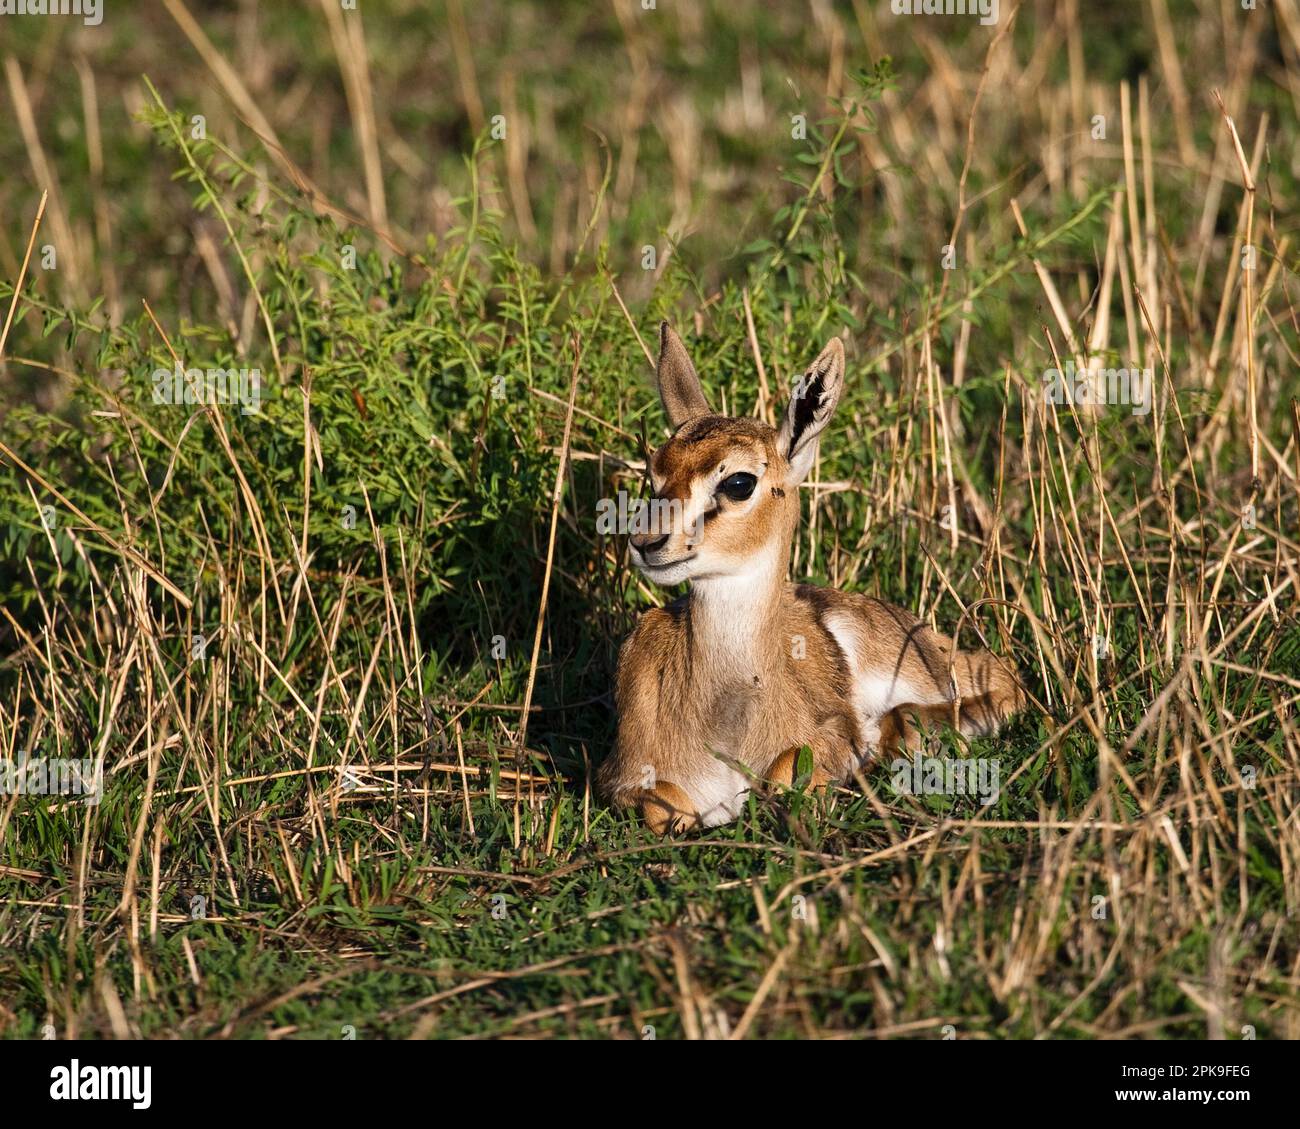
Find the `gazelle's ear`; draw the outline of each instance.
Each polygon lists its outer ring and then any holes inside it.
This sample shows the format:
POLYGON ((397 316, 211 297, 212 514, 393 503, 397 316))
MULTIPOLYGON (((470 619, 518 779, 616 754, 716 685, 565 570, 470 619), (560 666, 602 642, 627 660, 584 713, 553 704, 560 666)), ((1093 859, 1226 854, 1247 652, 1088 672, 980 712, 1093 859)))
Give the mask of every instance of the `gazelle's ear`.
POLYGON ((795 486, 804 480, 811 470, 818 446, 818 438, 830 419, 838 403, 843 388, 845 357, 843 345, 839 338, 832 338, 795 387, 786 415, 778 435, 778 449, 790 463, 792 468, 788 483, 795 486))
POLYGON ((699 378, 680 338, 664 320, 661 324, 660 352, 657 365, 657 376, 660 395, 665 410, 673 427, 679 427, 688 420, 712 412, 703 393, 699 378))

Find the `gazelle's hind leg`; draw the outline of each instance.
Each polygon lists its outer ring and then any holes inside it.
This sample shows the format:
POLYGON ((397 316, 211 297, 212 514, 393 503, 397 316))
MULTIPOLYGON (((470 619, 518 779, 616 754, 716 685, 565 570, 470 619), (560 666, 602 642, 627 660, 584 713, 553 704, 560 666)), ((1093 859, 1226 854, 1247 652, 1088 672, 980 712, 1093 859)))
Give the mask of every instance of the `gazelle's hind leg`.
POLYGON ((828 614, 824 625, 838 645, 852 674, 849 702, 856 715, 864 742, 873 751, 914 750, 923 738, 915 731, 919 724, 922 731, 945 720, 969 736, 994 734, 1001 722, 1024 706, 1024 697, 1010 664, 985 650, 959 651, 949 640, 899 609, 887 609, 896 623, 870 626, 863 616, 842 610, 828 614), (952 701, 954 694, 960 698, 959 712, 954 719, 952 701), (895 642, 892 633, 902 631, 895 642))
POLYGON ((1020 708, 1018 698, 1011 692, 994 691, 962 701, 959 716, 959 729, 966 736, 990 736, 996 733, 1003 722, 1020 708))
MULTIPOLYGON (((1025 707, 1026 697, 1010 667, 1002 660, 986 651, 974 652, 959 652, 956 658, 955 669, 961 700, 958 728, 964 734, 970 736, 989 736, 994 734, 1005 720, 1025 707)), ((947 707, 948 721, 951 725, 951 707, 947 707)))
POLYGON ((937 705, 902 704, 884 716, 880 723, 881 736, 880 745, 882 754, 914 751, 921 747, 926 734, 941 725, 953 726, 965 736, 990 736, 995 734, 1003 722, 1017 710, 1019 704, 1014 692, 1009 690, 990 692, 962 700, 954 725, 954 712, 951 704, 937 705))
POLYGON ((922 716, 930 711, 923 707, 905 706, 891 710, 879 720, 879 752, 882 757, 913 751, 921 747, 923 740, 923 731, 917 724, 917 719, 925 723, 932 719, 922 716))

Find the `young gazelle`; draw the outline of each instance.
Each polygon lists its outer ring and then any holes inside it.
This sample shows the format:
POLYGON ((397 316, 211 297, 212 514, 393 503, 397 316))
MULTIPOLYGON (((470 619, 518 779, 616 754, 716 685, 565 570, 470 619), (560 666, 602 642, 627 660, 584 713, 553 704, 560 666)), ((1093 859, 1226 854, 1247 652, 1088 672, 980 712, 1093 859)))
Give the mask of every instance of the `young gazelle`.
POLYGON ((670 520, 652 532, 630 536, 630 556, 642 574, 663 587, 690 581, 687 596, 644 615, 621 649, 617 673, 618 745, 599 770, 599 788, 615 807, 638 807, 654 832, 725 823, 737 816, 754 779, 792 784, 801 746, 813 751, 813 786, 842 782, 881 751, 917 743, 912 721, 952 721, 956 686, 958 728, 968 735, 988 735, 1024 702, 1014 674, 990 652, 962 652, 906 610, 865 596, 787 582, 790 548, 800 517, 798 488, 812 468, 820 436, 835 410, 843 387, 845 356, 841 341, 832 339, 798 384, 779 431, 757 419, 713 415, 684 345, 665 321, 657 369, 660 398, 676 433, 648 461, 653 491, 670 520))

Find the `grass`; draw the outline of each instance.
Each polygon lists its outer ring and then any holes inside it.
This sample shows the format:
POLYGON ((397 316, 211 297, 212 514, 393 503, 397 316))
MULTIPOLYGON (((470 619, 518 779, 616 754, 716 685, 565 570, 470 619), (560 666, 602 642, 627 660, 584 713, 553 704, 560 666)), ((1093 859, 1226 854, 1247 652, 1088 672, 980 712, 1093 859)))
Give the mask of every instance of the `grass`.
POLYGON ((359 20, 306 4, 207 15, 171 0, 157 13, 112 15, 93 38, 56 23, 18 25, 5 69, 13 119, 0 153, 22 175, 0 186, 0 310, 14 314, 0 347, 0 755, 102 761, 103 798, 0 795, 0 1031, 11 1037, 359 1037, 1300 1037, 1300 727, 1296 220, 1300 9, 1290 0, 1227 23, 1208 0, 1186 15, 1157 0, 1130 17, 1028 3, 992 30, 953 19, 894 23, 882 5, 814 5, 811 17, 696 5, 535 8, 394 3, 359 20), (1000 766, 999 798, 898 795, 887 764, 836 794, 755 794, 736 824, 666 843, 600 806, 589 783, 615 732, 609 686, 619 643, 642 610, 666 599, 627 569, 623 542, 596 533, 597 501, 638 485, 641 438, 665 433, 644 349, 664 316, 683 330, 714 404, 773 419, 826 337, 847 331, 849 384, 806 496, 794 575, 897 601, 973 646, 980 635, 1016 663, 1037 707, 967 753, 1000 766), (1155 372, 1150 414, 1045 403, 1042 374, 1076 356, 1155 372), (260 369, 262 410, 155 403, 152 373, 182 367, 260 369))

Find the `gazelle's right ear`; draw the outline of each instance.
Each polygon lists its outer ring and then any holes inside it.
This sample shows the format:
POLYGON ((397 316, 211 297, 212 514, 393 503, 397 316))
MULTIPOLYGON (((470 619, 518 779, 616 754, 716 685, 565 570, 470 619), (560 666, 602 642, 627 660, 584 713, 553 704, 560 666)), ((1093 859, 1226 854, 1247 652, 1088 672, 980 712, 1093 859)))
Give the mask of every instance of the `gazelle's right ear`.
POLYGON ((834 336, 817 357, 794 389, 790 404, 778 435, 778 448, 791 464, 790 485, 797 485, 805 479, 812 468, 818 446, 819 436, 829 421, 839 401, 843 387, 845 367, 845 351, 840 339, 834 336))
POLYGON ((657 366, 657 376, 661 401, 672 425, 675 429, 689 420, 712 412, 704 396, 699 378, 680 338, 664 320, 661 324, 660 351, 657 366))

